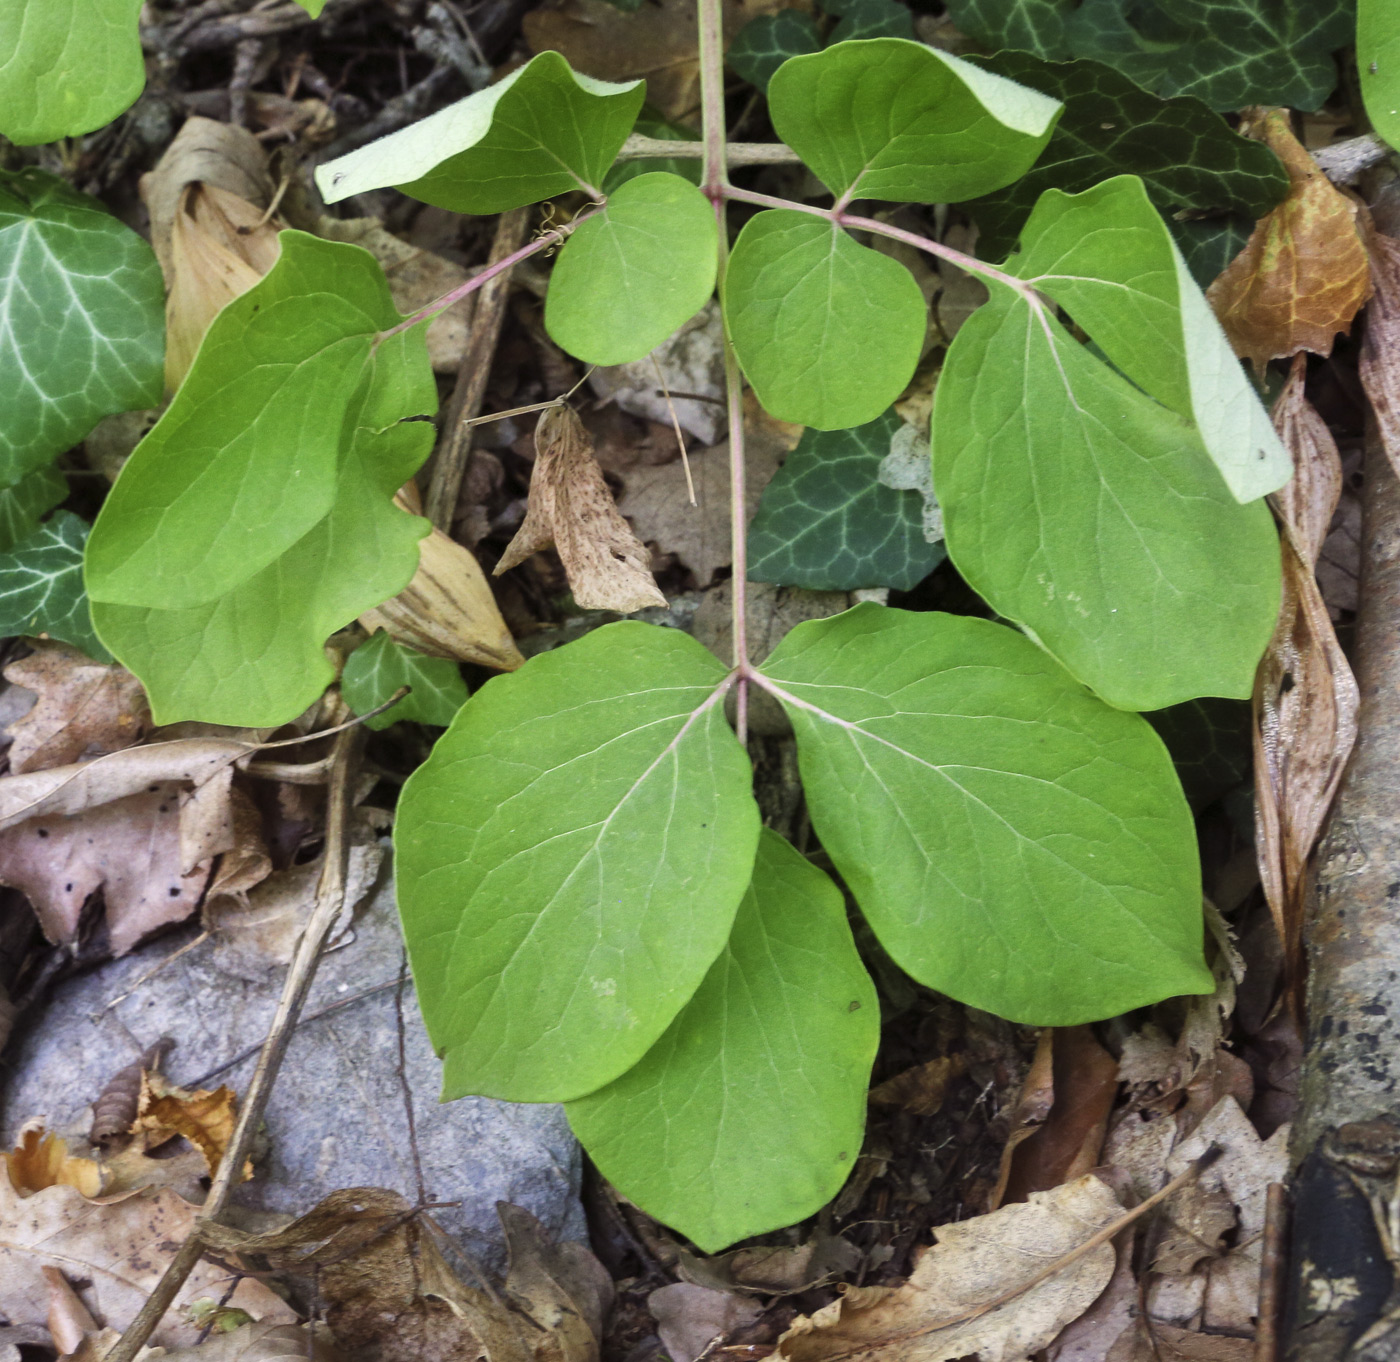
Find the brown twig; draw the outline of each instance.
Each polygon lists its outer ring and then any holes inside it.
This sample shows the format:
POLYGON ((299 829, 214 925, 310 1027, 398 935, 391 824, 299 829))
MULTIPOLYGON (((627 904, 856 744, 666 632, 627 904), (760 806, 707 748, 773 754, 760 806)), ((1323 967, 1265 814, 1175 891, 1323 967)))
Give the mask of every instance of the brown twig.
POLYGON ((1277 1362, 1279 1354, 1279 1330, 1286 1259, 1286 1229, 1288 1214, 1287 1189, 1284 1183, 1270 1183, 1267 1189, 1266 1216, 1263 1235, 1254 1358, 1254 1362, 1277 1362))

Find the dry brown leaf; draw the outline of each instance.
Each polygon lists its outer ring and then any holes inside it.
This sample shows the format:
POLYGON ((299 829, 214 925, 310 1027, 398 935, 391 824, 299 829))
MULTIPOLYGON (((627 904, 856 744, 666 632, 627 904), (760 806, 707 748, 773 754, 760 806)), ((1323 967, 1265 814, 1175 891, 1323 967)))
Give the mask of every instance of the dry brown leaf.
POLYGON ((647 1307, 657 1324, 657 1331, 670 1362, 693 1362, 717 1339, 744 1325, 754 1322, 762 1312, 757 1302, 730 1291, 723 1291, 686 1282, 678 1282, 653 1290, 647 1298, 647 1307))
POLYGON ((553 544, 557 549, 577 606, 628 613, 652 606, 665 607, 667 603, 649 570, 650 554, 619 513, 592 452, 591 439, 575 412, 563 404, 542 411, 535 432, 536 459, 531 477, 527 515, 494 571, 498 575, 553 544))
POLYGON ((334 1346, 324 1325, 287 1325, 264 1321, 244 1325, 228 1332, 216 1333, 197 1347, 170 1350, 161 1355, 160 1362, 337 1362, 343 1355, 334 1346))
POLYGON ((180 799, 180 844, 181 868, 186 871, 217 856, 222 858, 210 884, 210 893, 244 893, 272 872, 272 862, 263 839, 261 816, 249 796, 234 783, 234 767, 228 766, 194 789, 182 792, 180 799))
POLYGON ((1373 230, 1370 236, 1371 266, 1375 292, 1366 314, 1366 330, 1360 358, 1360 371, 1362 382, 1375 414, 1384 449, 1392 466, 1400 477, 1400 240, 1373 230))
POLYGON ((1373 290, 1358 202, 1335 188, 1290 131, 1287 110, 1274 109, 1253 124, 1257 135, 1281 158, 1292 182, 1285 200, 1259 221, 1245 246, 1206 293, 1236 352, 1260 368, 1273 358, 1289 357, 1303 350, 1330 355, 1337 333, 1345 333, 1373 290))
POLYGON ((10 1185, 20 1196, 28 1196, 54 1186, 66 1186, 75 1188, 87 1197, 97 1196, 102 1190, 103 1179, 99 1166, 91 1159, 70 1155, 66 1141, 36 1125, 22 1130, 19 1143, 14 1150, 3 1154, 10 1185))
POLYGON ((683 1250, 679 1252, 676 1270, 683 1281, 720 1291, 751 1292, 767 1296, 796 1294, 820 1285, 836 1277, 853 1273, 861 1263, 860 1251, 840 1235, 818 1233, 799 1245, 762 1245, 739 1249, 715 1256, 698 1257, 683 1250))
POLYGON ((878 1085, 870 1091, 868 1100, 878 1105, 897 1106, 914 1115, 925 1116, 934 1114, 942 1106, 949 1084, 965 1073, 965 1062, 961 1054, 939 1057, 908 1069, 878 1085))
POLYGON ((1105 1362, 1110 1351, 1125 1332, 1134 1327, 1138 1316, 1139 1287, 1133 1261, 1134 1234, 1128 1233, 1116 1238, 1116 1267, 1108 1286, 1085 1313, 1066 1327, 1046 1351, 1046 1362, 1105 1362))
POLYGON ((1002 1205, 1010 1178, 1016 1149, 1031 1138, 1047 1119, 1054 1103, 1054 1028, 1044 1028, 1039 1034, 1033 1060, 1026 1073, 1010 1116, 1008 1137, 1002 1151, 996 1185, 989 1199, 989 1208, 995 1210, 1002 1205))
POLYGON ((1123 1334, 1105 1362, 1252 1362, 1256 1356, 1254 1340, 1250 1338, 1200 1332, 1158 1323, 1151 1325, 1150 1336, 1143 1322, 1139 1320, 1123 1334))
POLYGON ((47 1327, 60 1356, 72 1355, 80 1347, 87 1336, 98 1331, 97 1323, 60 1270, 47 1265, 42 1271, 50 1292, 47 1327))
POLYGON ((32 655, 9 664, 4 670, 6 680, 38 694, 36 703, 24 716, 11 725, 10 770, 16 773, 39 771, 131 747, 142 739, 152 722, 142 684, 122 666, 95 663, 75 648, 51 641, 37 641, 32 655))
MULTIPOLYGON (((147 1148, 155 1148, 177 1135, 183 1137, 203 1154, 210 1176, 214 1175, 231 1138, 236 1120, 236 1098, 232 1089, 222 1086, 215 1090, 186 1090, 170 1083, 158 1073, 143 1074, 139 1108, 132 1129, 133 1133, 143 1136, 147 1148)), ((247 1181, 253 1176, 251 1160, 246 1160, 242 1180, 247 1181)))

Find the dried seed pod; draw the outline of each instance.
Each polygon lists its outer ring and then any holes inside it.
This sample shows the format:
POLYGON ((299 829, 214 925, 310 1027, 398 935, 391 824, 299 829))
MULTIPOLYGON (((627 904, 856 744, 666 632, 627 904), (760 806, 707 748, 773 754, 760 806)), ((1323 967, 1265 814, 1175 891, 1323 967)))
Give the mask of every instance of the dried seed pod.
POLYGON ((105 1149, 126 1139, 137 1116, 144 1071, 158 1071, 167 1052, 175 1046, 171 1038, 163 1037, 145 1051, 139 1059, 121 1070, 111 1079, 93 1104, 93 1117, 89 1134, 90 1144, 105 1149))

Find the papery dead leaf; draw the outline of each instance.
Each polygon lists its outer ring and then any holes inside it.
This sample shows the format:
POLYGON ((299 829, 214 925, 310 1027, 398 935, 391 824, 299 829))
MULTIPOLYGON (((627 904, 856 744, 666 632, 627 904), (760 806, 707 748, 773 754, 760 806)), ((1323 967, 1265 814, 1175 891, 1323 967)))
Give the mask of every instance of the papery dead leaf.
POLYGON ((1373 230, 1369 237, 1371 267, 1375 293, 1367 309, 1365 334, 1360 359, 1361 380, 1374 412, 1384 450, 1396 474, 1400 477, 1400 240, 1373 230))
POLYGON ((161 1362, 337 1362, 344 1355, 333 1346, 326 1326, 313 1324, 299 1325, 277 1324, 264 1321, 244 1325, 228 1332, 216 1333, 197 1347, 170 1350, 161 1355, 161 1362))
POLYGON ((29 1196, 53 1186, 65 1186, 74 1188, 87 1197, 97 1196, 102 1190, 102 1173, 95 1160, 69 1155, 67 1142, 39 1126, 31 1126, 22 1131, 19 1143, 14 1150, 2 1154, 11 1188, 21 1196, 29 1196))
POLYGON ((620 514, 592 453, 591 440, 576 413, 563 404, 542 411, 535 431, 536 459, 531 478, 527 515, 494 571, 498 575, 552 544, 557 549, 577 605, 585 609, 600 609, 631 613, 650 606, 665 607, 667 603, 650 572, 650 554, 620 514))
POLYGON ((106 1084, 92 1105, 92 1118, 89 1131, 89 1143, 103 1149, 126 1140, 138 1114, 147 1071, 158 1071, 166 1055, 175 1046, 172 1037, 162 1037, 136 1060, 120 1069, 106 1084))
POLYGON ((989 1199, 989 1207, 994 1210, 1001 1206, 1011 1174, 1015 1152, 1019 1146, 1034 1135, 1048 1117, 1054 1103, 1054 1028, 1044 1028, 1039 1033, 1035 1052, 1010 1114, 1008 1136, 1002 1150, 997 1181, 989 1199))
POLYGON ((1257 224, 1246 245, 1209 288, 1207 295, 1236 352, 1260 368, 1273 358, 1289 357, 1303 350, 1330 355, 1337 334, 1346 332, 1373 289, 1358 202, 1335 188, 1290 131, 1287 110, 1274 109, 1255 124, 1259 136, 1281 158, 1292 182, 1286 198, 1257 224))
POLYGON ((1116 1258, 1111 1244, 1100 1244, 1049 1277, 976 1318, 950 1323, 1031 1281, 1048 1266, 1073 1251, 1119 1218, 1123 1210, 1108 1186, 1088 1175, 1050 1191, 1032 1194, 1029 1201, 935 1229, 936 1243, 922 1255, 909 1281, 895 1290, 857 1288, 813 1316, 800 1318, 780 1340, 777 1356, 792 1362, 940 1362, 977 1353, 983 1362, 1016 1362, 1047 1346, 1068 1323, 1087 1310, 1112 1277, 1116 1258))
POLYGON ((1138 1319, 1108 1355, 1106 1362, 1251 1362, 1257 1356, 1254 1341, 1249 1338, 1195 1331, 1157 1322, 1148 1327, 1138 1319))
POLYGON ((950 1084, 965 1072, 965 1062, 961 1054, 936 1058, 903 1071, 871 1089, 868 1100, 878 1105, 897 1106, 913 1115, 924 1116, 932 1115, 940 1109, 950 1084))
POLYGON ((181 869, 187 871, 218 856, 224 857, 211 888, 226 892, 242 892, 270 874, 273 866, 262 837, 260 815, 249 797, 234 785, 234 768, 229 765, 199 786, 181 794, 179 824, 181 869))
MULTIPOLYGON (((210 1176, 214 1175, 232 1136, 236 1120, 236 1098, 232 1089, 222 1086, 214 1090, 188 1090, 169 1083, 159 1073, 144 1073, 138 1112, 132 1126, 133 1133, 144 1137, 147 1148, 154 1148, 177 1135, 183 1137, 203 1154, 210 1176)), ((246 1160, 241 1180, 250 1180, 253 1175, 251 1160, 246 1160)))
POLYGON ((42 1271, 50 1293, 47 1328, 60 1355, 71 1355, 82 1345, 85 1337, 98 1331, 97 1323, 60 1270, 47 1265, 42 1271))
POLYGON ((681 1250, 675 1270, 683 1281, 720 1291, 750 1292, 768 1296, 796 1294, 854 1272, 861 1263, 861 1252, 840 1235, 818 1233, 799 1245, 757 1245, 703 1258, 681 1250))
POLYGON ((752 1323, 762 1312, 757 1302, 734 1293, 679 1281, 654 1290, 647 1296, 647 1307, 657 1324, 657 1331, 667 1355, 673 1362, 693 1362, 717 1339, 744 1325, 752 1323))

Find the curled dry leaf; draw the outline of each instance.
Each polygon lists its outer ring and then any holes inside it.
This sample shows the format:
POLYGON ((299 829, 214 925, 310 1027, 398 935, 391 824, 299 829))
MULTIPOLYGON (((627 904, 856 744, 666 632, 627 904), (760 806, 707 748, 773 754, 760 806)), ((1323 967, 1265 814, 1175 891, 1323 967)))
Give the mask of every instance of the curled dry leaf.
POLYGON ((11 1188, 21 1196, 28 1196, 54 1186, 73 1187, 87 1197, 97 1196, 102 1190, 102 1172, 93 1160, 69 1154, 67 1142, 38 1126, 29 1126, 22 1131, 19 1143, 14 1150, 2 1154, 11 1188))
POLYGON ((965 1072, 966 1064, 961 1053, 936 1058, 903 1071, 872 1089, 868 1100, 878 1105, 896 1106, 914 1115, 927 1116, 936 1113, 941 1107, 950 1084, 965 1072))
POLYGON ((173 1038, 163 1037, 132 1063, 119 1070, 105 1086, 93 1104, 89 1140, 92 1145, 102 1148, 124 1141, 129 1134, 140 1110, 142 1093, 147 1071, 158 1071, 166 1055, 174 1046, 173 1038))
POLYGON ((657 1331, 670 1362, 693 1362, 715 1342, 737 1328, 754 1322, 762 1312, 757 1302, 731 1291, 719 1290, 686 1282, 676 1282, 652 1291, 647 1298, 647 1307, 657 1324, 657 1331))
POLYGON ((1206 293, 1237 353, 1262 368, 1269 360, 1307 351, 1330 355, 1336 334, 1348 331, 1355 316, 1371 294, 1370 270, 1358 202, 1333 186, 1290 130, 1287 110, 1274 109, 1253 126, 1258 136, 1278 154, 1289 174, 1291 187, 1283 201, 1259 221, 1245 246, 1206 293))
MULTIPOLYGON (((211 1176, 215 1174, 232 1135, 236 1119, 235 1093, 224 1085, 214 1090, 186 1090, 170 1083, 157 1072, 147 1072, 143 1074, 139 1107, 131 1128, 133 1133, 142 1137, 147 1148, 155 1148, 176 1136, 182 1136, 203 1155, 211 1176)), ((253 1177, 252 1163, 247 1160, 241 1177, 246 1181, 253 1177)))
POLYGON ((1375 292, 1366 314, 1366 332, 1360 359, 1361 378, 1380 430, 1382 445, 1396 473, 1400 477, 1400 240, 1373 230, 1370 237, 1372 275, 1375 292))
POLYGON ((535 433, 536 457, 530 484, 527 515, 496 568, 497 575, 552 544, 556 546, 576 602, 581 608, 632 612, 651 606, 665 607, 667 603, 649 570, 650 554, 619 513, 592 452, 591 439, 574 410, 562 404, 541 412, 535 433))

